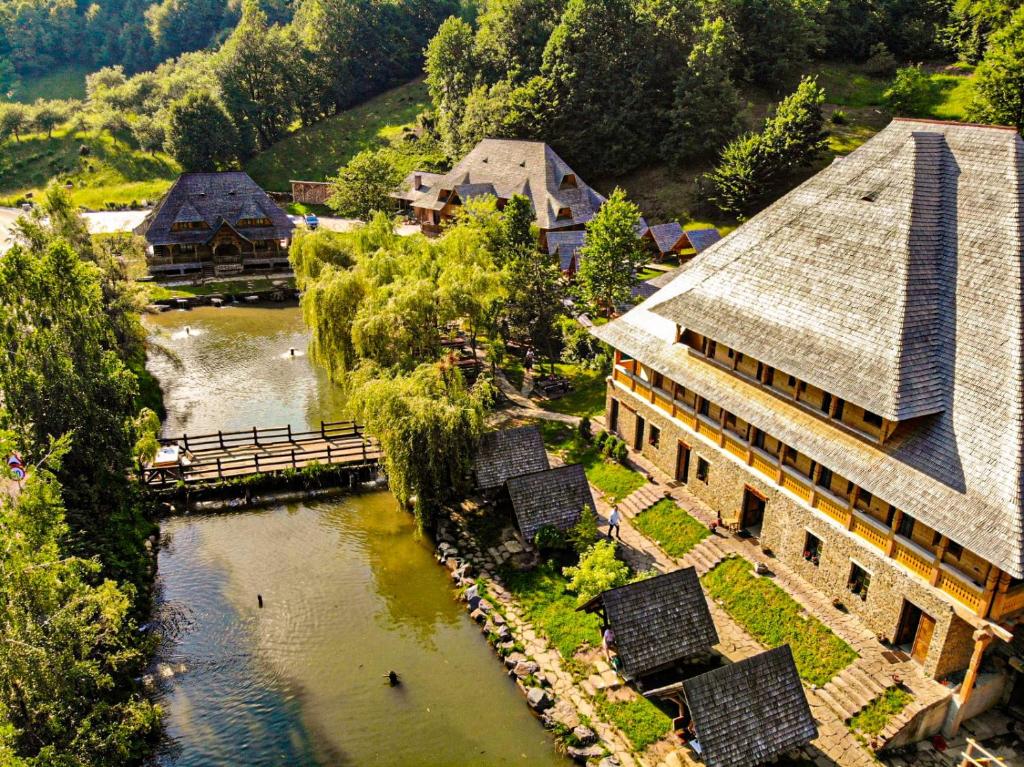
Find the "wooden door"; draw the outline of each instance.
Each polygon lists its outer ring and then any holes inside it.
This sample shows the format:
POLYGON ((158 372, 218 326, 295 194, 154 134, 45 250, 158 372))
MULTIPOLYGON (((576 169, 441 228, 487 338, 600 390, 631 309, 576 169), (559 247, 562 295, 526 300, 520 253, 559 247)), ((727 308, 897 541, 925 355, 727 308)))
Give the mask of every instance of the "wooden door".
POLYGON ((637 414, 636 421, 633 450, 642 451, 645 427, 645 420, 637 414))
POLYGON ((914 660, 924 665, 934 632, 935 624, 935 619, 923 612, 922 611, 915 636, 911 654, 914 660))
POLYGON ((741 514, 740 526, 744 528, 750 527, 754 527, 761 524, 763 520, 765 510, 766 502, 765 498, 753 488, 746 486, 744 490, 743 502, 741 514))
POLYGON ((619 401, 613 398, 611 401, 609 420, 609 431, 612 433, 617 433, 618 429, 619 407, 619 401))
POLYGON ((690 450, 689 446, 682 442, 678 442, 677 447, 677 455, 675 479, 685 484, 688 480, 688 472, 690 460, 690 450))

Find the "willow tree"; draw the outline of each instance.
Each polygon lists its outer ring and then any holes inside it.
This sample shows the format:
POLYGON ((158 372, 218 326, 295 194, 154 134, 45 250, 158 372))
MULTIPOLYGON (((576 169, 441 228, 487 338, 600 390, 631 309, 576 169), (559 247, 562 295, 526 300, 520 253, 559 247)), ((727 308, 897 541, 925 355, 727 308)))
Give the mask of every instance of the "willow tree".
POLYGON ((378 439, 384 452, 384 464, 391 490, 401 504, 414 506, 420 524, 432 526, 444 501, 458 497, 466 491, 472 457, 483 428, 483 409, 479 396, 467 389, 459 371, 442 363, 420 365, 410 373, 394 375, 372 364, 365 364, 351 376, 352 389, 349 404, 350 414, 378 439))

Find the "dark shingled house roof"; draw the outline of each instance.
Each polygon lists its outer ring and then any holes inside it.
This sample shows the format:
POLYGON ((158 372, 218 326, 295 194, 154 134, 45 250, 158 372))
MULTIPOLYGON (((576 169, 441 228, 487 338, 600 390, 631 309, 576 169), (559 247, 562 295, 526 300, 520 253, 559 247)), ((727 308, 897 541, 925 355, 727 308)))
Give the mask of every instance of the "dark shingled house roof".
POLYGON ((718 230, 714 228, 709 229, 689 230, 685 232, 686 237, 691 247, 698 253, 703 251, 715 243, 722 239, 722 237, 718 230))
POLYGON ((670 222, 650 226, 645 233, 645 236, 652 240, 660 253, 665 254, 673 251, 683 235, 683 230, 681 225, 677 222, 670 222))
POLYGON ((635 679, 673 664, 707 653, 719 640, 703 591, 694 568, 689 567, 606 591, 579 609, 592 611, 603 605, 606 618, 614 632, 619 656, 626 674, 635 679))
POLYGON ((684 696, 700 742, 706 767, 754 767, 765 763, 816 738, 818 733, 788 645, 783 646, 687 680, 683 682, 684 696))
POLYGON ((897 119, 852 153, 830 165, 678 269, 663 290, 623 316, 591 331, 597 337, 773 436, 1018 578, 1024 577, 1024 357, 1024 228, 1024 142, 1014 129, 897 119), (679 326, 694 330, 882 416, 903 421, 881 446, 849 435, 763 389, 688 353, 676 340, 679 326))
POLYGON ((596 510, 590 487, 582 466, 575 464, 550 469, 509 479, 506 484, 521 531, 526 540, 531 540, 541 528, 550 525, 562 530, 572 527, 579 519, 584 505, 596 510))
POLYGON ((573 260, 576 259, 576 267, 579 267, 578 251, 584 245, 586 233, 584 230, 565 231, 551 232, 546 235, 547 250, 549 255, 558 255, 560 268, 563 272, 568 270, 573 264, 573 260))
POLYGON ((185 244, 200 244, 209 241, 220 227, 226 223, 247 241, 290 239, 294 226, 293 222, 246 173, 239 171, 184 173, 178 178, 154 209, 135 230, 152 245, 185 244), (172 231, 174 223, 196 223, 205 222, 207 228, 172 231), (270 226, 241 226, 239 220, 269 218, 270 226))
POLYGON ((546 470, 549 466, 548 458, 539 429, 534 425, 489 432, 483 436, 474 461, 473 471, 478 487, 482 490, 491 490, 502 486, 509 478, 546 470))

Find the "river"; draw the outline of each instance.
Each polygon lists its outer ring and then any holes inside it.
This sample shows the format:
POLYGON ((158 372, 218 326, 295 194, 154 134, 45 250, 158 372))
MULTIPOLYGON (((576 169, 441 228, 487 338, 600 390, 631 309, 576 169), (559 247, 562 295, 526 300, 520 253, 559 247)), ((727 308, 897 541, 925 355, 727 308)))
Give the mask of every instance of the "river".
MULTIPOLYGON (((159 762, 168 767, 210 767, 214 765, 541 765, 566 765, 471 621, 452 597, 446 571, 434 563, 429 542, 418 537, 413 522, 388 493, 376 492, 315 503, 287 505, 239 513, 174 518, 163 523, 158 575, 160 601, 156 618, 167 634, 156 663, 185 669, 160 683, 169 740, 159 762), (398 671, 403 684, 392 689, 383 677, 390 668, 398 671)), ((171 354, 151 353, 150 367, 163 384, 168 412, 165 432, 176 433, 270 425, 309 426, 337 416, 341 404, 331 385, 304 355, 308 338, 298 308, 227 307, 168 313, 145 318, 155 343, 171 354)))

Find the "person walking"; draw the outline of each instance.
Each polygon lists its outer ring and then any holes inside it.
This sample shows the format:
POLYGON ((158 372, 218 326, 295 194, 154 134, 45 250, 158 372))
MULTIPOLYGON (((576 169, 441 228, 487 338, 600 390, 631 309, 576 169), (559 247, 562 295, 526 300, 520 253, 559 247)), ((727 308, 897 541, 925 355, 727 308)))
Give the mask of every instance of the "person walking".
POLYGON ((532 368, 534 363, 535 357, 534 352, 532 348, 529 348, 526 353, 524 363, 524 367, 527 375, 532 377, 532 368))
POLYGON ((617 505, 613 505, 609 519, 608 539, 612 539, 612 533, 614 530, 615 537, 621 540, 620 527, 620 520, 621 522, 620 512, 617 505))

